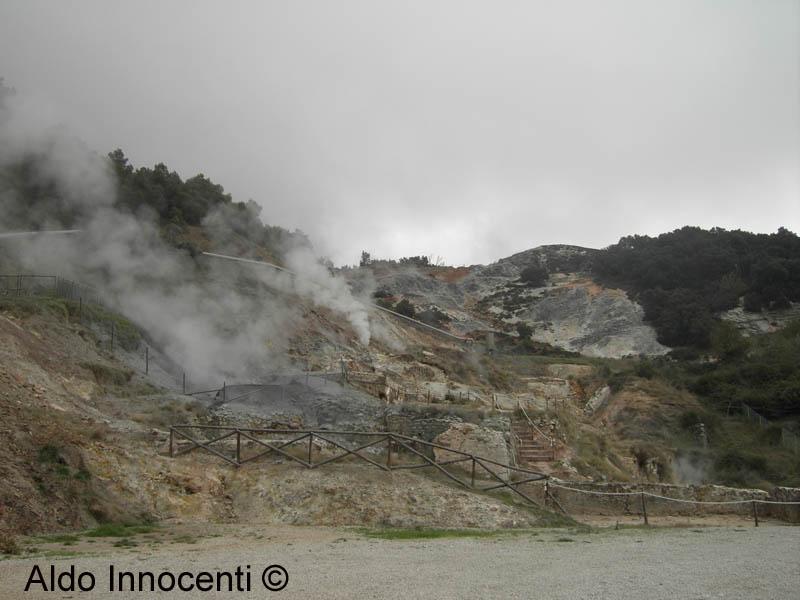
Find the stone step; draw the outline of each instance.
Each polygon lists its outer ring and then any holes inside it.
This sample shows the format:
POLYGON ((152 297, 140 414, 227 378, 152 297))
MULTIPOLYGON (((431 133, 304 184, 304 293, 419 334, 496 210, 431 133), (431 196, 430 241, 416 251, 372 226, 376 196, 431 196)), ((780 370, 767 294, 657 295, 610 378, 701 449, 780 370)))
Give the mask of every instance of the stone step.
POLYGON ((550 453, 543 453, 541 454, 521 455, 518 457, 522 460, 546 460, 548 461, 553 459, 553 455, 550 453))

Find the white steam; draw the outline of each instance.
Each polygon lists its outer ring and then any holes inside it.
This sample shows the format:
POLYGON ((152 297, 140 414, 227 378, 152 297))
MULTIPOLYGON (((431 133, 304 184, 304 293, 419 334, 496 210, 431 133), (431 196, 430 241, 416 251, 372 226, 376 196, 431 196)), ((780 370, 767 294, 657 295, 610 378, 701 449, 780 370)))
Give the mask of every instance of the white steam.
MULTIPOLYGON (((86 281, 99 289, 106 300, 146 331, 150 339, 197 381, 253 377, 288 368, 286 352, 292 333, 301 325, 302 313, 296 295, 346 316, 362 345, 370 342, 369 316, 365 305, 354 298, 344 280, 333 275, 308 248, 295 248, 286 253, 287 266, 298 274, 294 279, 284 273, 207 259, 202 265, 164 243, 154 222, 142 215, 134 216, 114 209, 116 182, 107 160, 93 153, 77 140, 17 98, 6 98, 5 107, 0 106, 0 232, 13 230, 15 215, 33 216, 38 207, 28 207, 3 177, 3 172, 23 159, 35 157, 36 178, 58 190, 58 207, 78 212, 81 235, 46 236, 2 242, 0 253, 13 251, 18 262, 29 271, 51 273, 86 281), (283 293, 257 286, 243 292, 239 285, 242 280, 260 281, 283 293)), ((57 215, 46 212, 36 216, 40 228, 65 229, 57 215)))

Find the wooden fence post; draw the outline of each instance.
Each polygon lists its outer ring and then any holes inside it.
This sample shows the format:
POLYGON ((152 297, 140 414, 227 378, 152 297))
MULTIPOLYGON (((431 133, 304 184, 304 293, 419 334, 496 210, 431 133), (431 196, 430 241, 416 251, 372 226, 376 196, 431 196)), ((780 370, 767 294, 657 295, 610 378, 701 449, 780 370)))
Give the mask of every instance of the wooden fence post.
POLYGON ((641 504, 644 521, 644 525, 649 525, 648 517, 647 512, 646 506, 645 495, 643 491, 640 494, 641 504))
POLYGON ((755 527, 759 527, 759 521, 758 517, 757 504, 755 500, 753 500, 752 503, 752 509, 754 520, 754 525, 755 527))
POLYGON ((241 433, 238 428, 236 431, 236 458, 237 468, 241 463, 241 433))

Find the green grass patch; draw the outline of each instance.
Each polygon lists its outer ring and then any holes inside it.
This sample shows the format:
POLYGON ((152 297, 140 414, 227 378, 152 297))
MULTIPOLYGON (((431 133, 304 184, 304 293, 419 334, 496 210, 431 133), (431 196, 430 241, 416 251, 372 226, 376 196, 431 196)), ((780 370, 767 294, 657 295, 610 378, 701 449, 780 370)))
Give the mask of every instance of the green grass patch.
POLYGON ((40 447, 37 458, 39 462, 45 464, 63 464, 64 460, 61 455, 58 447, 50 444, 40 447))
POLYGON ((183 535, 175 537, 172 541, 174 543, 178 543, 193 544, 197 543, 197 538, 189 535, 183 535))
MULTIPOLYGON (((121 315, 112 312, 99 305, 89 304, 83 304, 83 313, 82 318, 84 323, 94 323, 100 326, 105 332, 110 333, 113 325, 115 343, 127 350, 135 350, 139 345, 141 341, 141 336, 139 331, 134 324, 121 315)), ((70 307, 74 317, 77 313, 77 303, 73 303, 70 307)))
POLYGON ((396 540, 432 539, 453 538, 487 538, 503 536, 530 534, 530 530, 519 529, 495 530, 467 529, 414 528, 358 528, 356 532, 366 537, 379 539, 396 540))
POLYGON ((48 296, 26 296, 21 297, 8 297, 0 298, 0 309, 9 312, 18 317, 26 317, 34 315, 49 315, 57 317, 59 320, 66 321, 69 315, 68 301, 60 298, 48 296))
POLYGON ((47 543, 54 543, 71 544, 76 542, 80 540, 79 536, 75 534, 53 534, 51 535, 37 536, 36 539, 47 543))
POLYGON ((98 384, 104 385, 123 386, 129 382, 133 375, 133 371, 127 368, 123 369, 100 363, 94 362, 81 362, 80 366, 92 372, 98 384))
POLYGON ((89 537, 112 537, 125 538, 134 535, 152 532, 157 528, 153 525, 136 525, 114 524, 103 524, 86 532, 85 535, 89 537))

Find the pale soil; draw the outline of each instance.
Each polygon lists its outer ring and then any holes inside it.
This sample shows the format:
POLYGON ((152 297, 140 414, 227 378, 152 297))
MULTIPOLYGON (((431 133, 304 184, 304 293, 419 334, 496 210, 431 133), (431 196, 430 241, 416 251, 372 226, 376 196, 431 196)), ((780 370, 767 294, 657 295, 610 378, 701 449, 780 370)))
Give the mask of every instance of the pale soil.
POLYGON ((0 561, 0 598, 130 598, 151 597, 149 593, 108 592, 108 565, 113 564, 117 570, 170 572, 231 570, 249 564, 254 575, 252 592, 165 593, 157 597, 208 598, 262 598, 270 596, 259 583, 261 570, 272 563, 282 564, 289 573, 289 584, 277 598, 576 598, 651 599, 750 598, 795 599, 800 585, 800 527, 777 526, 708 528, 610 529, 582 532, 571 530, 541 529, 486 538, 455 538, 397 541, 368 539, 352 529, 217 525, 194 530, 189 526, 161 530, 148 541, 139 535, 140 545, 130 549, 115 548, 107 544, 70 558, 36 557, 0 561), (75 568, 94 572, 98 581, 94 593, 21 592, 34 563, 46 569, 53 563, 57 569, 75 568), (180 540, 193 533, 210 535, 193 543, 180 540))

